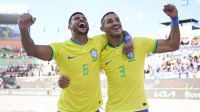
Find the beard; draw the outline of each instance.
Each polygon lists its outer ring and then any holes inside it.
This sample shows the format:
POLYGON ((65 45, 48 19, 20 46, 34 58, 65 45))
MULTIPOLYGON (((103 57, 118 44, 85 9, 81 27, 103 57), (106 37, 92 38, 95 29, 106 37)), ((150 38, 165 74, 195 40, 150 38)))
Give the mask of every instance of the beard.
POLYGON ((87 30, 83 32, 78 29, 79 28, 74 28, 74 32, 79 35, 87 35, 89 30, 89 28, 87 28, 87 30))
POLYGON ((117 34, 113 35, 113 36, 117 38, 121 38, 122 34, 117 34))
POLYGON ((120 37, 124 34, 120 33, 116 33, 118 34, 112 33, 109 35, 116 38, 122 38, 120 37))

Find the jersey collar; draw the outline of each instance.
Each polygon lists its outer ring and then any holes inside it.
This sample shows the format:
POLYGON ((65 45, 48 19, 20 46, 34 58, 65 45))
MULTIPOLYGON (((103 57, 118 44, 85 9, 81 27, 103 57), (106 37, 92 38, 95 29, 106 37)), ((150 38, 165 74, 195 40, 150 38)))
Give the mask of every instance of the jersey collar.
POLYGON ((84 44, 80 44, 80 43, 76 41, 71 38, 70 40, 73 44, 78 45, 83 45, 87 44, 88 40, 87 38, 87 42, 84 44))

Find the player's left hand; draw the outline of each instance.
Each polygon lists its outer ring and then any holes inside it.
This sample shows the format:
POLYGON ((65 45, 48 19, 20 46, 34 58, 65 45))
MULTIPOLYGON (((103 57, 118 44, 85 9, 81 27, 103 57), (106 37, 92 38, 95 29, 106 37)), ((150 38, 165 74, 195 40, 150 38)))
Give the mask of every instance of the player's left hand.
POLYGON ((170 4, 166 4, 168 5, 164 5, 163 11, 171 18, 173 18, 178 17, 178 13, 177 9, 174 5, 170 4))

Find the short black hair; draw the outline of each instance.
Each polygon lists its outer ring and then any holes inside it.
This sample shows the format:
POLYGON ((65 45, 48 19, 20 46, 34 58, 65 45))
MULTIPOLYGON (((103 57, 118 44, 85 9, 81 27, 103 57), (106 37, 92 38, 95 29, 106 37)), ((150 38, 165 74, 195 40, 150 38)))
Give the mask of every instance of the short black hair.
POLYGON ((115 12, 109 11, 111 12, 107 12, 106 15, 105 13, 101 20, 101 24, 103 27, 103 21, 106 16, 110 14, 117 14, 115 12))
POLYGON ((85 15, 81 12, 76 12, 72 14, 69 19, 68 24, 70 25, 71 24, 71 20, 74 15, 78 14, 85 15))

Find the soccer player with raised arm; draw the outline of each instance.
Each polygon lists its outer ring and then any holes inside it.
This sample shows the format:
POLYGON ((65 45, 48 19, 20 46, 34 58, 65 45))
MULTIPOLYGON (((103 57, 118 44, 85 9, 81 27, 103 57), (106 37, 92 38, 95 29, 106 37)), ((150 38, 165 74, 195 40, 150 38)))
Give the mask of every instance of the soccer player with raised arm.
POLYGON ((119 17, 113 12, 109 12, 104 15, 101 21, 101 30, 107 34, 108 38, 108 43, 109 43, 106 47, 102 52, 100 57, 101 59, 101 66, 105 73, 107 77, 108 83, 108 100, 106 104, 106 112, 148 112, 148 104, 147 99, 145 95, 144 84, 144 68, 145 58, 148 53, 161 53, 174 51, 179 49, 180 39, 180 33, 178 25, 179 25, 178 21, 178 14, 177 10, 175 6, 170 4, 165 5, 163 10, 172 20, 171 32, 168 39, 164 40, 165 39, 153 39, 142 37, 137 37, 133 38, 134 46, 134 52, 127 56, 121 53, 124 44, 123 37, 121 33, 122 27, 119 17))
MULTIPOLYGON (((145 58, 148 53, 161 53, 174 51, 179 49, 180 39, 179 23, 178 16, 178 12, 175 6, 170 4, 164 6, 163 11, 171 18, 172 22, 171 31, 168 39, 164 40, 165 39, 153 39, 142 37, 137 37, 133 38, 134 46, 134 52, 128 54, 128 56, 121 53, 124 42, 122 33, 122 26, 119 18, 115 12, 109 12, 104 15, 101 20, 101 30, 107 34, 108 44, 102 52, 100 57, 101 59, 101 67, 105 72, 108 82, 108 100, 106 104, 106 112, 148 112, 148 104, 147 99, 145 95, 144 84, 144 68, 145 58)), ((59 84, 61 84, 60 82, 59 80, 59 84)))
MULTIPOLYGON (((66 81, 70 82, 70 86, 62 90, 59 99, 58 104, 57 102, 59 112, 98 112, 103 102, 102 101, 99 73, 100 67, 100 52, 103 50, 107 43, 107 40, 104 35, 99 35, 89 39, 87 35, 89 30, 89 26, 86 18, 84 14, 80 12, 74 12, 69 19, 69 23, 68 27, 72 35, 71 39, 67 40, 63 42, 56 42, 49 45, 38 45, 34 44, 34 42, 31 38, 29 32, 30 26, 34 23, 36 19, 32 17, 29 13, 22 14, 19 19, 18 23, 21 35, 22 44, 26 52, 29 56, 33 56, 40 59, 47 61, 54 59, 56 62, 58 68, 61 75, 70 77, 70 81, 68 78, 66 81)), ((127 44, 127 51, 130 49, 131 45, 127 44)))

